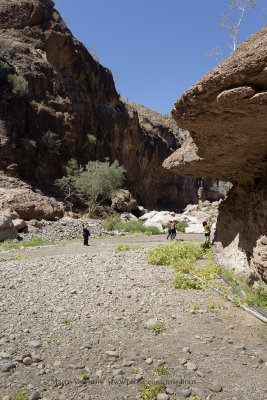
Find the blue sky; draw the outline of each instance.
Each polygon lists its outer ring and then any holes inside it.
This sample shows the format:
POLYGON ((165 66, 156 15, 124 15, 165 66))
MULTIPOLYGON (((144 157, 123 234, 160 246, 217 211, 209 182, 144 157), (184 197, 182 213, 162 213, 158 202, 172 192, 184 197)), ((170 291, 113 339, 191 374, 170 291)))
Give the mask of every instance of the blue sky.
MULTIPOLYGON (((162 113, 169 113, 175 102, 186 89, 190 87, 206 73, 219 63, 214 58, 206 59, 206 55, 214 48, 220 47, 226 57, 230 54, 227 45, 231 40, 226 29, 219 28, 218 24, 223 14, 227 9, 228 0, 74 0, 54 0, 57 8, 75 37, 84 43, 87 48, 96 50, 101 63, 112 71, 118 92, 130 101, 139 103, 162 113)), ((238 45, 252 34, 260 30, 267 22, 267 0, 258 0, 256 8, 246 13, 241 26, 238 39, 238 45)))

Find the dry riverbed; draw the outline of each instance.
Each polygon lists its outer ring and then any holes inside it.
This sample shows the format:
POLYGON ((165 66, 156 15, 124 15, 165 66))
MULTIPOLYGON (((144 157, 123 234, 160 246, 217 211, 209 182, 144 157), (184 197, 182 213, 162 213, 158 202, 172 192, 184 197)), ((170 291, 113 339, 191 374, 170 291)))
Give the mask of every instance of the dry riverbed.
MULTIPOLYGON (((166 236, 92 238, 90 247, 85 247, 78 241, 63 245, 23 249, 0 254, 0 399, 10 399, 20 390, 29 393, 29 399, 58 400, 122 400, 139 398, 145 381, 161 381, 165 383, 167 394, 160 399, 178 400, 197 395, 202 399, 227 400, 262 400, 267 398, 266 375, 266 325, 225 300, 209 289, 198 291, 177 290, 172 286, 173 272, 170 267, 149 265, 146 261, 147 249, 166 241, 166 236), (141 248, 120 252, 112 252, 120 243, 141 248), (157 323, 158 330, 151 327, 157 323), (189 308, 199 309, 193 312, 189 308)), ((203 239, 203 235, 179 235, 184 240, 203 239)))

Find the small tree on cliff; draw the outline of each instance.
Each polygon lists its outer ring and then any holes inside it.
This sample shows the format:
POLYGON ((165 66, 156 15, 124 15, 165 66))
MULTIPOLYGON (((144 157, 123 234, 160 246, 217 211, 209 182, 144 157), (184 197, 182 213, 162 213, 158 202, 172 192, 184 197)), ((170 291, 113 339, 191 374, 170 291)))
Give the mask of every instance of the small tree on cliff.
POLYGON ((124 175, 125 171, 124 167, 119 165, 118 160, 110 164, 107 158, 106 162, 95 161, 91 161, 83 168, 79 167, 75 159, 71 159, 67 165, 66 168, 67 175, 55 181, 55 184, 61 188, 65 195, 65 199, 69 199, 74 192, 82 194, 87 199, 89 215, 93 216, 99 205, 106 200, 111 198, 113 193, 121 187, 124 181, 124 175))
POLYGON ((230 12, 224 14, 220 23, 219 22, 219 26, 228 30, 230 36, 234 44, 228 46, 234 51, 236 50, 238 34, 239 34, 240 26, 245 14, 245 12, 254 9, 258 0, 229 0, 228 7, 230 12))

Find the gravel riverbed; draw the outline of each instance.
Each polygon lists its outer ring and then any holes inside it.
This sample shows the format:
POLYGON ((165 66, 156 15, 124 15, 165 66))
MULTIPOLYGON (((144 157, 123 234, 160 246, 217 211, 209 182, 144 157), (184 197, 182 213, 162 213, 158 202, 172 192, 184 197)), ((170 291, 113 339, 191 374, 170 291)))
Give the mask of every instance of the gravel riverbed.
MULTIPOLYGON (((0 254, 0 399, 9 400, 20 389, 28 392, 30 400, 112 400, 137 399, 145 381, 163 381, 167 388, 165 397, 161 396, 162 400, 180 400, 196 394, 203 399, 226 400, 262 400, 267 398, 266 337, 266 325, 225 300, 209 289, 198 291, 177 290, 172 286, 173 272, 170 267, 149 265, 146 261, 147 249, 166 241, 166 236, 91 238, 89 247, 83 246, 80 241, 62 245, 23 249, 0 254), (120 252, 110 251, 121 243, 139 247, 139 249, 120 252), (151 327, 158 322, 162 322, 162 330, 158 333, 153 332, 151 327), (210 309, 207 305, 211 302, 216 303, 221 309, 210 309), (196 303, 200 309, 195 312, 189 310, 196 303)), ((186 240, 203 239, 202 235, 179 235, 186 240)))

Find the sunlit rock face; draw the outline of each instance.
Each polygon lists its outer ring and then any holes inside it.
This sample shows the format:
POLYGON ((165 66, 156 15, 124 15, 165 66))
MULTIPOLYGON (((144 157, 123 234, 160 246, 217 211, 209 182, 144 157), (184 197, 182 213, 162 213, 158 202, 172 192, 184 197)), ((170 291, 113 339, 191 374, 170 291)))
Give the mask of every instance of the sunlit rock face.
POLYGON ((50 0, 2 0, 0 4, 0 44, 2 68, 8 68, 8 74, 25 78, 28 83, 28 92, 21 96, 15 95, 10 84, 2 75, 0 89, 0 169, 6 175, 23 180, 42 189, 43 193, 55 195, 53 181, 64 174, 64 167, 69 159, 76 158, 79 164, 85 165, 89 160, 104 160, 107 156, 112 161, 116 159, 125 166, 127 178, 126 184, 139 203, 148 208, 183 208, 189 203, 198 203, 198 189, 202 188, 203 199, 217 200, 225 195, 225 188, 214 179, 192 180, 166 171, 161 165, 165 158, 182 145, 185 134, 170 117, 161 115, 144 107, 121 100, 115 88, 111 72, 93 59, 81 42, 74 38, 50 0))
POLYGON ((176 103, 172 113, 175 120, 182 129, 186 129, 190 132, 190 136, 183 146, 166 159, 163 166, 172 172, 192 177, 203 176, 215 177, 224 181, 232 182, 233 186, 224 202, 220 205, 216 236, 217 247, 221 252, 222 258, 227 265, 227 249, 229 249, 230 264, 237 269, 258 273, 267 280, 267 262, 266 239, 267 223, 266 219, 267 207, 266 178, 267 146, 267 25, 262 30, 251 37, 238 47, 234 54, 205 76, 190 89, 186 91, 176 103), (242 251, 245 257, 238 256, 234 262, 234 248, 238 252, 242 251))

